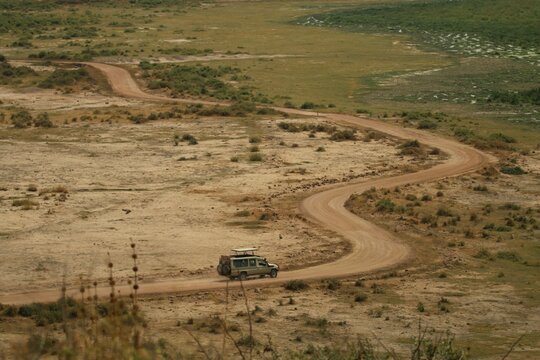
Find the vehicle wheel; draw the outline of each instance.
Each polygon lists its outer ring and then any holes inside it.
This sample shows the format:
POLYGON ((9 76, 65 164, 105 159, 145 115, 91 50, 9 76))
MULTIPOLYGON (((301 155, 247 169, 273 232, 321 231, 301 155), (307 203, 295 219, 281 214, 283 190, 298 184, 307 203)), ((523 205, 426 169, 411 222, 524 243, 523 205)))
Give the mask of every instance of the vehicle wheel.
POLYGON ((270 277, 272 278, 276 278, 278 273, 279 272, 275 269, 272 269, 270 273, 270 277))
POLYGON ((225 274, 221 271, 223 271, 223 268, 222 264, 218 264, 217 269, 218 274, 222 275, 225 274))
POLYGON ((239 278, 242 281, 246 280, 247 276, 247 273, 245 272, 241 272, 239 278))
POLYGON ((222 274, 224 275, 228 275, 232 272, 231 271, 230 265, 226 264, 225 263, 222 267, 222 274))

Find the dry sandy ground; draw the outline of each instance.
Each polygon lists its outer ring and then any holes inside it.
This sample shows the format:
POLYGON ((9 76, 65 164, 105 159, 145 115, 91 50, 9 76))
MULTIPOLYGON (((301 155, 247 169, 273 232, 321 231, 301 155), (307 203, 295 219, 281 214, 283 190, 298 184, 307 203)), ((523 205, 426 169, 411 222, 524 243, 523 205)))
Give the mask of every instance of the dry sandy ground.
POLYGON ((217 277, 214 267, 219 255, 239 246, 258 246, 264 254, 284 267, 305 266, 338 256, 346 250, 343 243, 334 250, 326 248, 341 242, 339 238, 326 236, 292 214, 284 213, 275 207, 298 192, 297 188, 323 178, 341 181, 354 177, 370 177, 375 175, 396 173, 400 167, 410 163, 410 159, 399 157, 394 145, 383 140, 379 142, 330 142, 325 134, 311 140, 306 133, 290 134, 277 129, 276 120, 253 120, 208 119, 154 122, 142 125, 93 123, 63 125, 51 130, 7 130, 3 133, 17 132, 13 140, 6 136, 0 143, 0 187, 7 189, 0 192, 1 239, 3 250, 0 255, 0 293, 10 293, 39 288, 59 287, 65 273, 69 284, 77 283, 78 276, 103 279, 108 251, 120 274, 125 275, 130 266, 128 243, 132 240, 140 245, 141 271, 146 280, 200 276, 217 277), (265 158, 263 163, 248 163, 249 134, 254 131, 263 133, 260 149, 265 158), (173 134, 191 133, 199 139, 199 146, 173 145, 173 134), (39 204, 35 209, 25 211, 11 203, 28 196, 39 204), (69 190, 66 200, 61 193, 38 196, 41 190, 60 185, 69 190), (278 213, 275 221, 256 221, 262 211, 278 213), (247 218, 236 217, 235 212, 245 209, 256 214, 247 218), (37 192, 27 192, 28 184, 36 184, 37 192), (315 152, 318 146, 324 146, 327 152, 315 152), (239 156, 239 163, 229 161, 232 156, 239 156), (273 194, 277 197, 273 203, 267 199, 273 194), (288 146, 278 145, 283 140, 288 146))
POLYGON ((66 111, 89 108, 100 108, 108 106, 133 106, 139 104, 139 101, 113 96, 108 96, 90 91, 86 91, 79 93, 63 94, 55 90, 50 90, 35 88, 20 90, 15 90, 6 86, 0 86, 0 97, 1 101, 0 108, 7 108, 12 106, 31 109, 38 111, 66 111))

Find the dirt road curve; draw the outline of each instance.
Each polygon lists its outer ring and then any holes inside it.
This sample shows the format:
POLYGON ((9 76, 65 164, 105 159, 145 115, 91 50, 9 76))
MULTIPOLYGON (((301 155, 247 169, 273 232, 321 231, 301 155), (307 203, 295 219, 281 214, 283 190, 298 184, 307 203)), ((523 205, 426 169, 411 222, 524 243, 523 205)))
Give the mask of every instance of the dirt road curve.
MULTIPOLYGON (((371 128, 397 137, 409 139, 414 138, 427 145, 438 147, 449 155, 448 160, 429 169, 394 177, 384 178, 343 185, 318 193, 307 198, 301 203, 301 210, 308 219, 339 234, 351 242, 352 250, 349 254, 333 262, 293 271, 281 272, 277 279, 260 279, 247 281, 245 285, 249 287, 277 284, 293 279, 312 279, 344 277, 389 268, 404 262, 412 255, 410 249, 398 240, 398 236, 352 214, 344 208, 344 203, 351 194, 363 191, 372 187, 391 187, 405 184, 425 182, 474 171, 495 160, 494 158, 473 148, 449 139, 442 138, 430 133, 413 129, 407 129, 380 121, 339 114, 319 114, 329 120, 339 123, 371 128)), ((89 62, 85 64, 99 70, 107 77, 114 92, 122 96, 147 101, 193 103, 216 105, 216 102, 182 99, 172 99, 143 92, 127 70, 113 65, 89 62)), ((226 282, 216 274, 214 278, 192 280, 172 279, 157 282, 141 284, 141 295, 189 292, 221 289, 225 287, 226 282)), ((13 304, 54 301, 58 299, 60 289, 36 292, 5 295, 0 297, 0 303, 13 304)), ((275 108, 281 111, 293 114, 316 115, 312 112, 281 108, 275 108)), ((99 293, 107 297, 109 288, 101 288, 99 293)), ((117 288, 124 294, 130 293, 127 286, 117 288)), ((230 282, 230 287, 239 287, 239 282, 230 282)))

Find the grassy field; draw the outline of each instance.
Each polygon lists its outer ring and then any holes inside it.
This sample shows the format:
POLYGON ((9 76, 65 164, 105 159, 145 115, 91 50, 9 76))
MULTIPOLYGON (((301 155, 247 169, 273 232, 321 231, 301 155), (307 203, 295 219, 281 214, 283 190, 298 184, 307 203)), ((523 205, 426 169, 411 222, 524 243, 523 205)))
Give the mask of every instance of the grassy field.
POLYGON ((519 53, 521 49, 534 51, 540 47, 540 9, 536 0, 471 0, 469 1, 434 1, 390 4, 386 4, 341 10, 325 14, 312 16, 303 21, 314 25, 337 26, 343 26, 360 31, 386 31, 420 33, 426 38, 438 43, 459 48, 459 44, 473 46, 474 42, 478 46, 482 41, 489 41, 493 47, 489 53, 499 55, 505 50, 500 46, 509 45, 514 48, 515 56, 519 53))

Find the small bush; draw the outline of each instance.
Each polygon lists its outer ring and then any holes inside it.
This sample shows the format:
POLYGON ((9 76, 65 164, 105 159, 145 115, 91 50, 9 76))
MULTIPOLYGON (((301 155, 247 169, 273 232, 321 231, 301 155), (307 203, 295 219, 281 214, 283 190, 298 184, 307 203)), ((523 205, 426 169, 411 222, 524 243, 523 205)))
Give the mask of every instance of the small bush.
POLYGON ((259 152, 259 147, 257 146, 254 146, 250 147, 249 151, 253 153, 255 152, 259 152))
POLYGON ((417 199, 417 197, 415 195, 411 194, 407 194, 405 197, 406 200, 411 201, 416 201, 417 199))
POLYGON ((38 114, 34 121, 34 126, 37 127, 48 128, 52 128, 54 125, 50 119, 48 113, 42 113, 38 114))
POLYGON ((417 309, 419 313, 420 311, 422 314, 425 310, 424 304, 421 302, 420 301, 417 305, 417 309))
POLYGON ((377 211, 382 212, 393 212, 395 208, 395 203, 388 199, 382 199, 377 202, 376 207, 377 211))
POLYGON ((326 150, 323 146, 319 146, 316 150, 316 152, 325 152, 326 150))
POLYGON ((290 280, 284 284, 284 288, 287 290, 294 291, 299 291, 307 289, 309 286, 305 281, 301 280, 290 280))
POLYGON ((342 131, 337 131, 333 133, 330 137, 330 140, 334 141, 338 141, 357 140, 356 135, 354 131, 350 130, 340 130, 342 131))
POLYGON ((254 162, 261 162, 263 159, 261 154, 259 153, 251 153, 249 157, 249 161, 254 162))
POLYGON ((254 136, 249 138, 249 143, 259 143, 261 142, 261 138, 259 137, 254 136))
POLYGON ((33 121, 33 119, 31 115, 28 111, 24 110, 22 110, 11 115, 11 121, 14 127, 17 128, 26 128, 31 126, 33 121))
POLYGON ((492 259, 492 256, 488 249, 481 249, 472 257, 474 257, 478 259, 492 259))
POLYGON ((451 217, 452 215, 452 213, 447 209, 443 208, 439 208, 436 213, 437 216, 442 217, 451 217))
POLYGON ((354 300, 356 302, 360 303, 366 301, 368 297, 368 295, 364 293, 359 293, 355 295, 354 300))
POLYGON ((340 281, 336 279, 331 279, 333 280, 329 280, 327 284, 327 289, 333 291, 338 289, 341 287, 341 283, 340 281))
POLYGON ((522 175, 526 173, 521 167, 517 166, 514 167, 510 166, 502 166, 501 168, 501 172, 505 174, 512 175, 522 175))

